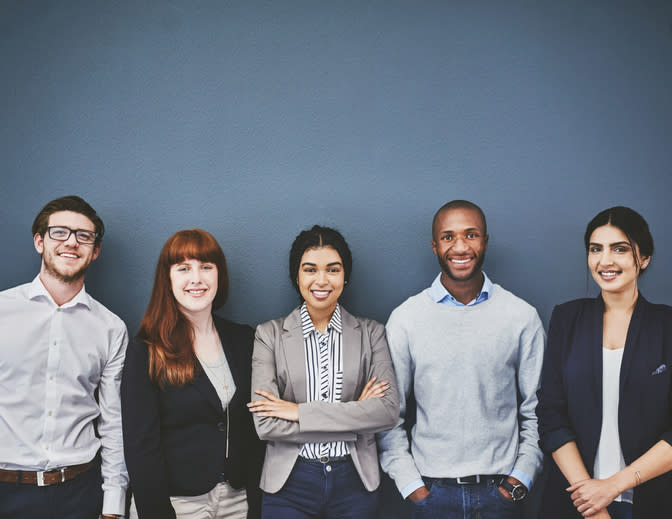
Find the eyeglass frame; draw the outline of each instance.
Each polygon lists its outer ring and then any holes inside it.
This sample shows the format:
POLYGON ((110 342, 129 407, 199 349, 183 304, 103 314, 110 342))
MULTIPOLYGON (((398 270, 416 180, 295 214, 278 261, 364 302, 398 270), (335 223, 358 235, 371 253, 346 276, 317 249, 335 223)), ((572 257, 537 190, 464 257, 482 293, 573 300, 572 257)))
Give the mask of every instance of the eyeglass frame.
POLYGON ((94 245, 98 237, 98 233, 87 229, 71 229, 65 226, 47 226, 47 233, 52 240, 63 242, 67 241, 73 233, 78 244, 83 245, 94 245), (69 231, 68 235, 64 239, 54 238, 51 233, 51 229, 61 229, 69 231), (78 234, 80 232, 93 233, 93 241, 87 242, 80 241, 78 234))

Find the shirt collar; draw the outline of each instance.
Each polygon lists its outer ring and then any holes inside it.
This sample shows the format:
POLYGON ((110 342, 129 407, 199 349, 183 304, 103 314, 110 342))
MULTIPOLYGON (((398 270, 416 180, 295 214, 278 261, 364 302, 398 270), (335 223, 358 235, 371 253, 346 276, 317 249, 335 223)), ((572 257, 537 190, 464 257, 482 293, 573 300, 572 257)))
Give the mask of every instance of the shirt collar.
POLYGON ((494 285, 484 271, 483 273, 484 279, 483 284, 479 293, 475 299, 465 305, 456 300, 441 283, 441 273, 436 277, 428 290, 429 295, 434 302, 443 304, 447 304, 455 306, 473 306, 487 300, 494 290, 494 285))
MULTIPOLYGON (((303 337, 306 338, 312 333, 320 333, 314 326, 306 307, 305 301, 300 308, 300 315, 302 326, 303 337)), ((342 326, 340 304, 337 304, 335 311, 333 313, 326 331, 333 330, 339 333, 342 333, 342 326)))
MULTIPOLYGON (((28 290, 28 298, 32 300, 42 297, 45 298, 56 306, 57 306, 52 297, 42 282, 38 274, 31 283, 28 290)), ((60 306, 63 308, 67 308, 76 306, 80 304, 86 306, 87 308, 91 308, 91 304, 90 297, 87 293, 83 285, 82 289, 69 301, 60 306)))

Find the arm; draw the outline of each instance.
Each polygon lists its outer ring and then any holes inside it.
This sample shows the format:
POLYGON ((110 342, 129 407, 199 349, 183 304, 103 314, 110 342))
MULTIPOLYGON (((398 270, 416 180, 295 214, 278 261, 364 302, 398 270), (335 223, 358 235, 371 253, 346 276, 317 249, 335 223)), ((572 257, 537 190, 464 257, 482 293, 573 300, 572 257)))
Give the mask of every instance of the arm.
POLYGON ((103 503, 102 512, 104 516, 112 516, 123 515, 125 511, 126 492, 128 485, 128 476, 124 461, 120 390, 122 373, 128 340, 126 328, 123 324, 110 344, 110 355, 103 369, 98 389, 98 394, 100 413, 98 420, 98 430, 101 441, 101 471, 103 482, 103 503))
POLYGON ((519 445, 517 457, 510 475, 510 482, 515 483, 519 481, 529 489, 541 470, 543 459, 543 455, 539 447, 539 437, 536 411, 537 403, 537 391, 539 387, 543 362, 545 339, 545 335, 541 321, 534 310, 533 314, 521 333, 517 374, 517 383, 519 394, 518 416, 519 428, 519 445))
POLYGON ((168 488, 167 473, 160 442, 160 422, 158 389, 149 379, 148 356, 146 344, 136 339, 129 347, 123 374, 121 389, 123 417, 124 449, 127 464, 139 517, 143 519, 175 519, 175 513, 170 502, 168 488))
POLYGON ((406 329, 402 323, 403 319, 399 318, 399 310, 395 310, 391 315, 386 326, 387 337, 398 385, 400 412, 397 422, 391 430, 377 434, 378 445, 380 452, 380 461, 382 469, 394 480, 403 498, 422 498, 427 492, 410 451, 409 441, 405 426, 408 399, 413 385, 413 361, 406 329))
MULTIPOLYGON (((340 440, 354 441, 357 433, 373 432, 389 428, 396 420, 398 404, 394 375, 382 325, 371 322, 368 337, 371 349, 371 364, 367 380, 374 376, 381 382, 386 382, 391 386, 381 397, 349 402, 309 402, 297 404, 278 399, 279 391, 275 369, 274 339, 267 335, 262 326, 257 329, 253 359, 253 401, 250 405, 258 432, 262 439, 280 439, 297 443, 340 440), (261 397, 271 402, 268 406, 256 403, 261 397), (270 411, 264 412, 266 406, 270 411)), ((382 384, 372 391, 379 392, 382 384)))
POLYGON ((610 477, 603 480, 589 479, 573 483, 566 491, 572 492, 571 496, 574 504, 579 512, 588 517, 605 508, 619 495, 625 491, 634 488, 638 485, 672 470, 672 446, 664 440, 660 440, 641 456, 628 466, 610 477))

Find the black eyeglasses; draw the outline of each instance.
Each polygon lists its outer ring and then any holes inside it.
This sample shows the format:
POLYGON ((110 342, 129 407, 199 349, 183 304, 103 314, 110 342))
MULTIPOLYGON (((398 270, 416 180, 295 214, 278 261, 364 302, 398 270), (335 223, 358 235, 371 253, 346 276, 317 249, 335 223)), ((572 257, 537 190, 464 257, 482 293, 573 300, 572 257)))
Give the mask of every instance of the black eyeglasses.
POLYGON ((47 229, 49 237, 54 240, 59 241, 67 241, 73 232, 76 240, 79 244, 94 244, 97 237, 98 233, 89 230, 79 229, 74 230, 67 227, 55 226, 49 226, 47 229))

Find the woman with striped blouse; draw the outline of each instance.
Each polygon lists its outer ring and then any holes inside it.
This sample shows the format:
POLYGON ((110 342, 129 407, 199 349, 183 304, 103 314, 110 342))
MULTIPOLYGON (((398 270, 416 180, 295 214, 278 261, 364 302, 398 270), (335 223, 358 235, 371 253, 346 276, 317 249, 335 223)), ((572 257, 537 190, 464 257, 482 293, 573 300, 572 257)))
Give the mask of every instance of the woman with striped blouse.
POLYGON ((352 263, 351 252, 343 236, 337 230, 317 225, 298 234, 291 248, 289 262, 290 279, 303 301, 290 315, 258 325, 256 332, 252 365, 252 400, 249 405, 259 437, 268 441, 260 486, 263 490, 262 517, 269 519, 301 518, 368 519, 376 516, 380 478, 374 433, 392 428, 398 418, 399 406, 395 378, 383 327, 380 323, 350 315, 339 303, 339 298, 350 279, 352 263))

